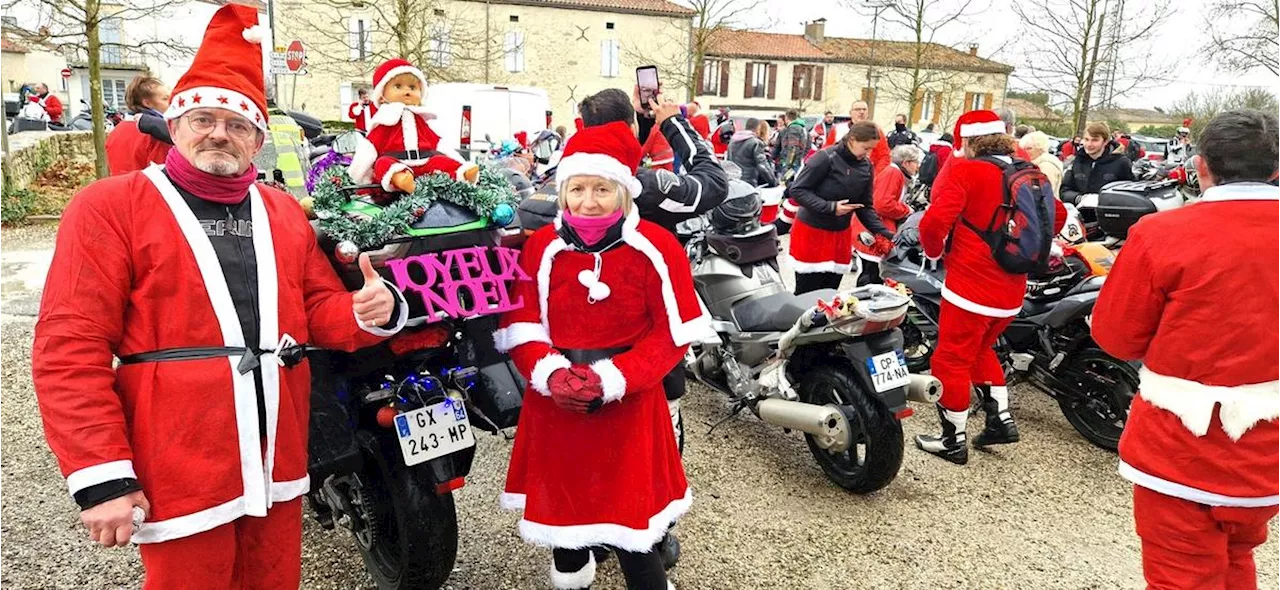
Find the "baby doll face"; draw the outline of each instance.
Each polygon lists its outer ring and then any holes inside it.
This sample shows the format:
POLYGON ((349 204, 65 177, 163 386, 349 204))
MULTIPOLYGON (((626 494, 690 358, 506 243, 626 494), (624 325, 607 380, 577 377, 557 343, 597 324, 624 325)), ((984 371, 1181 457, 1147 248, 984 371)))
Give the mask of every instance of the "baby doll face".
POLYGON ((382 93, 382 103, 400 103, 412 106, 420 106, 422 97, 423 88, 419 79, 412 74, 401 74, 388 81, 382 93))

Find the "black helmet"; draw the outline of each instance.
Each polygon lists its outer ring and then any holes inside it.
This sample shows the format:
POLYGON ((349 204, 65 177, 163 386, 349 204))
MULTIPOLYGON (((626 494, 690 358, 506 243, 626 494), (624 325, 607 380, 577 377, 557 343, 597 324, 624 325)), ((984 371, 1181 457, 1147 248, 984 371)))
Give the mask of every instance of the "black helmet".
POLYGON ((762 207, 762 200, 757 189, 748 183, 737 179, 728 181, 728 195, 722 203, 710 212, 710 225, 719 232, 730 234, 740 234, 749 232, 759 227, 759 219, 762 207))

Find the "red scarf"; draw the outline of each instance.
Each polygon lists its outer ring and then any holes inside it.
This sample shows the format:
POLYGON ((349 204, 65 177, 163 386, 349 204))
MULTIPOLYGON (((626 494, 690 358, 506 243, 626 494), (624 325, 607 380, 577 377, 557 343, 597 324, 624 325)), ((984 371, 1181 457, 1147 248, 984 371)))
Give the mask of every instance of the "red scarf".
POLYGON ((165 173, 175 183, 188 192, 201 199, 224 205, 231 205, 239 203, 246 197, 249 188, 257 178, 257 169, 252 163, 244 173, 238 176, 218 176, 200 170, 193 165, 175 149, 170 149, 165 161, 165 173))

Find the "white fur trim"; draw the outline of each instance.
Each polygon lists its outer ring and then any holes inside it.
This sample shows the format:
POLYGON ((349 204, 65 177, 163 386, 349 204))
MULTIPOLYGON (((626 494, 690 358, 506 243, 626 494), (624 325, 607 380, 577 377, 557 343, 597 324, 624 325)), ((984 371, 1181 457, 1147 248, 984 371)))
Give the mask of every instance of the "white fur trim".
POLYGON ((1015 316, 1021 311, 1021 307, 1006 309, 996 308, 980 304, 967 299, 951 290, 944 283, 941 292, 943 298, 957 307, 969 312, 988 317, 1002 318, 1015 316))
POLYGON ((623 241, 646 256, 654 267, 661 280, 661 290, 671 335, 676 346, 683 346, 715 335, 710 325, 710 318, 705 309, 700 309, 698 316, 687 322, 683 321, 671 280, 669 268, 660 251, 638 229, 640 220, 637 206, 633 207, 623 224, 622 233, 623 241))
POLYGON ((567 358, 560 354, 554 352, 548 354, 536 362, 531 374, 531 386, 537 391, 545 396, 550 396, 548 381, 551 375, 557 370, 570 368, 572 364, 567 358))
POLYGON ((560 526, 543 524, 522 519, 519 524, 520 535, 528 542, 541 546, 557 548, 578 549, 596 546, 608 546, 631 552, 648 552, 660 541, 672 524, 690 508, 693 499, 691 490, 687 488, 684 497, 674 500, 650 519, 646 529, 636 529, 613 523, 604 523, 560 526))
POLYGON ((1176 483, 1142 471, 1121 460, 1118 469, 1120 475, 1125 479, 1139 486, 1173 497, 1209 506, 1250 507, 1266 507, 1280 505, 1280 495, 1256 497, 1239 497, 1223 495, 1176 483))
POLYGON ((515 322, 504 328, 499 329, 494 332, 494 340, 497 351, 504 354, 523 344, 534 342, 540 342, 550 345, 552 344, 547 327, 539 323, 527 322, 515 322))
POLYGON ((882 261, 881 257, 866 253, 856 249, 853 252, 858 258, 872 262, 878 263, 882 261))
POLYGON ((562 158, 557 166, 555 183, 558 187, 568 179, 575 176, 597 176, 607 178, 620 184, 628 190, 633 199, 643 191, 642 186, 630 168, 611 156, 600 154, 578 152, 562 158))
POLYGON ((424 96, 427 84, 425 76, 421 70, 411 65, 405 65, 393 68, 384 75, 372 89, 371 94, 378 103, 381 104, 381 98, 386 85, 397 76, 403 74, 413 74, 418 78, 423 87, 424 96))
MULTIPOLYGON (((371 127, 397 125, 403 122, 405 112, 413 114, 427 121, 435 119, 435 115, 429 112, 425 107, 405 104, 398 103, 382 103, 370 120, 371 127)), ((410 149, 407 145, 406 149, 410 149)))
POLYGON ((1245 182, 1214 186, 1204 190, 1200 202, 1208 202, 1242 200, 1280 200, 1280 187, 1262 183, 1245 182))
POLYGON ((382 189, 387 192, 398 192, 399 190, 392 183, 392 179, 397 173, 411 170, 410 166, 402 162, 396 162, 391 165, 388 170, 378 181, 382 189))
POLYGON ((821 262, 804 262, 798 261, 792 258, 790 264, 794 272, 798 274, 807 273, 848 273, 853 267, 852 261, 849 263, 839 263, 831 261, 821 262))
POLYGON ((587 551, 588 561, 580 570, 573 572, 561 572, 557 570, 553 561, 550 570, 550 578, 554 588, 558 590, 578 590, 587 588, 594 582, 596 571, 596 564, 593 552, 587 551))
POLYGON ((389 337, 398 333, 406 324, 409 315, 409 311, 406 300, 402 292, 393 284, 383 279, 384 285, 389 289, 397 303, 399 310, 397 322, 393 327, 386 329, 379 327, 370 327, 365 325, 359 321, 358 317, 353 308, 353 315, 356 319, 357 325, 364 331, 379 337, 389 337))
POLYGON ((67 476, 66 480, 70 493, 73 495, 82 490, 109 481, 128 478, 137 479, 131 460, 119 460, 99 464, 79 469, 67 476))
POLYGON ((499 502, 500 507, 505 510, 521 511, 525 508, 526 502, 526 494, 504 492, 500 495, 499 502))
POLYGON ((964 124, 960 126, 961 137, 967 138, 995 134, 1002 134, 1007 132, 1006 124, 1002 120, 985 122, 964 124))
POLYGON ((1275 381, 1234 386, 1212 386, 1176 377, 1157 374, 1145 366, 1139 370, 1140 380, 1139 395, 1151 405, 1174 414, 1191 433, 1198 437, 1207 435, 1216 406, 1224 430, 1233 441, 1238 441, 1244 433, 1260 422, 1273 421, 1280 417, 1280 381, 1275 381))
MULTIPOLYGON (((130 540, 138 544, 163 542, 190 536, 216 528, 250 514, 246 508, 246 498, 242 496, 211 508, 189 514, 160 521, 144 522, 130 540)), ((310 485, 309 475, 297 480, 280 482, 275 480, 271 482, 269 494, 272 503, 282 503, 298 498, 309 491, 310 485)))
POLYGON ((362 184, 368 184, 373 182, 373 168, 378 156, 376 148, 368 139, 361 135, 357 140, 357 145, 350 164, 348 164, 348 173, 355 182, 362 184))
POLYGON ((600 376, 603 390, 603 401, 606 403, 620 400, 626 394, 626 381, 625 377, 611 359, 606 358, 591 363, 590 368, 600 376))
POLYGON ((165 120, 174 120, 192 110, 200 108, 218 108, 232 112, 244 117, 264 132, 269 131, 267 114, 262 112, 254 101, 236 90, 218 87, 203 86, 186 89, 174 94, 171 98, 169 107, 164 114, 165 120))
POLYGON ((244 40, 250 43, 262 45, 267 41, 269 34, 268 29, 259 24, 253 26, 242 30, 242 36, 244 40))
MULTIPOLYGON (((550 275, 555 255, 569 247, 562 238, 557 237, 546 246, 539 261, 536 278, 538 287, 540 316, 541 324, 549 330, 548 311, 550 275)), ((559 213, 555 219, 559 222, 559 213)))

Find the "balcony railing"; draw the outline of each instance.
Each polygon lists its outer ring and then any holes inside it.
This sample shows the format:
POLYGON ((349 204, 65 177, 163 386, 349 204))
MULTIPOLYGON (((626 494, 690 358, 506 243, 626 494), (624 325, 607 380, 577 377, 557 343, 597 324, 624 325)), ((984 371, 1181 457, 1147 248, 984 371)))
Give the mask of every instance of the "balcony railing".
MULTIPOLYGON (((112 44, 108 44, 100 48, 99 57, 101 67, 116 69, 133 69, 144 70, 148 68, 143 51, 137 48, 127 47, 112 44)), ((88 67, 88 51, 84 48, 76 48, 69 53, 68 60, 74 67, 88 67)))

